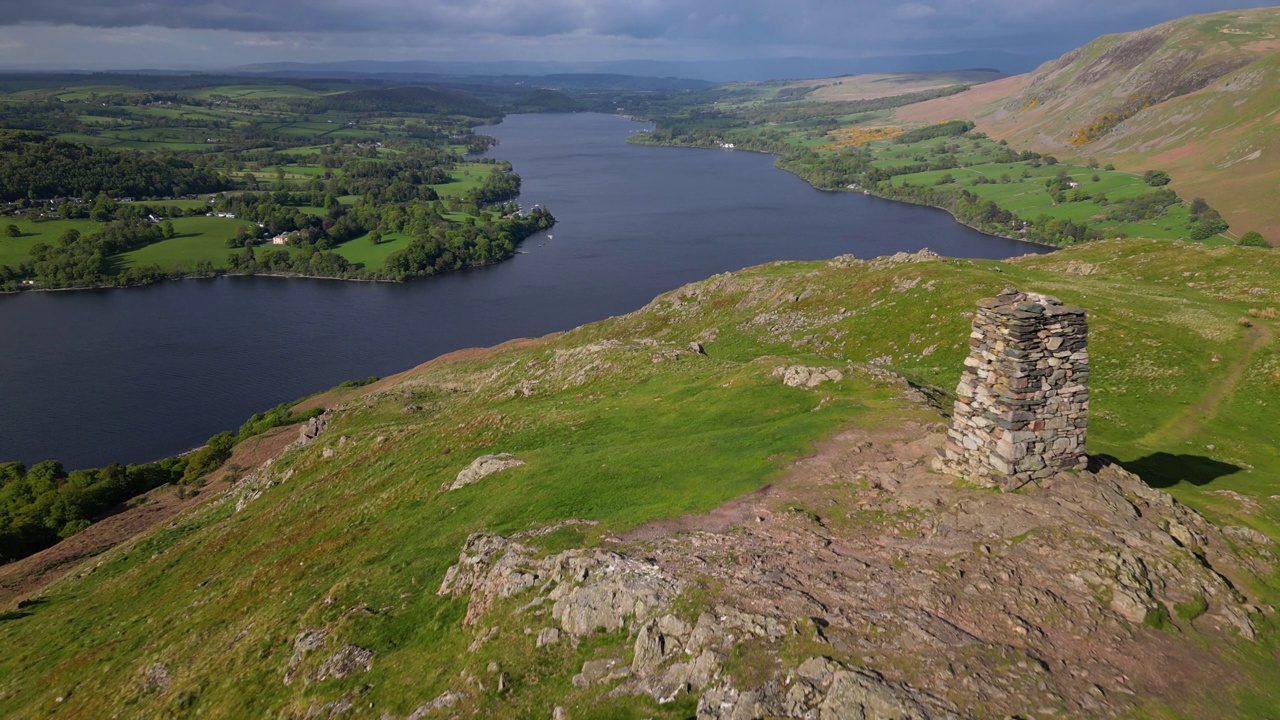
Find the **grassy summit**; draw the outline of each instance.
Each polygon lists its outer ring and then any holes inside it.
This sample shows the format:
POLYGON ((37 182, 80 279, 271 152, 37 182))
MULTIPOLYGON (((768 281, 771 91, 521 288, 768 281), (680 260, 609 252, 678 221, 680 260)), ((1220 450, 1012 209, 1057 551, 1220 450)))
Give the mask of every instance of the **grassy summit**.
MULTIPOLYGON (((329 428, 309 447, 290 450, 264 469, 243 468, 238 489, 161 529, 103 554, 0 618, 0 714, 8 716, 301 716, 343 699, 351 717, 404 716, 497 661, 507 675, 502 689, 488 680, 450 712, 547 718, 553 703, 569 708, 571 717, 690 717, 697 697, 683 695, 667 706, 637 697, 607 698, 569 682, 586 660, 628 650, 627 632, 599 633, 578 644, 537 648, 511 605, 496 605, 503 640, 466 651, 476 636, 462 624, 468 601, 435 592, 471 532, 510 534, 581 520, 524 541, 542 553, 599 544, 652 520, 702 512, 763 486, 840 429, 941 423, 943 415, 904 401, 901 385, 866 368, 884 367, 942 397, 954 387, 965 353, 972 303, 1007 286, 1053 294, 1088 310, 1093 371, 1090 452, 1110 456, 1211 518, 1280 538, 1280 502, 1274 500, 1280 453, 1273 415, 1280 404, 1280 352, 1274 308, 1280 304, 1280 256, 1264 250, 1144 241, 1106 241, 1002 263, 919 256, 768 265, 712 278, 664 295, 640 311, 557 335, 447 356, 369 387, 335 392, 317 400, 335 409, 329 428), (319 657, 300 652, 300 632, 325 627, 330 651, 344 643, 373 652, 368 672, 326 673, 319 657), (526 463, 452 492, 440 489, 480 455, 510 452, 526 463), (794 365, 840 368, 845 378, 808 389, 784 386, 774 371, 794 365)), ((1258 615, 1259 641, 1225 641, 1197 630, 1175 617, 1182 630, 1136 627, 1160 642, 1199 644, 1238 672, 1209 706, 1226 718, 1258 708, 1280 679, 1268 654, 1275 642, 1271 622, 1258 615)), ((1241 590, 1260 605, 1280 602, 1273 570, 1258 570, 1241 590)), ((726 667, 741 678, 763 671, 769 662, 748 653, 726 667)), ((713 601, 715 587, 688 587, 680 602, 692 610, 713 601)), ((842 522, 864 526, 885 520, 869 510, 842 522)), ((1172 701, 1160 696, 1148 701, 1153 716, 1165 716, 1172 701)), ((797 509, 817 522, 825 511, 797 509)))

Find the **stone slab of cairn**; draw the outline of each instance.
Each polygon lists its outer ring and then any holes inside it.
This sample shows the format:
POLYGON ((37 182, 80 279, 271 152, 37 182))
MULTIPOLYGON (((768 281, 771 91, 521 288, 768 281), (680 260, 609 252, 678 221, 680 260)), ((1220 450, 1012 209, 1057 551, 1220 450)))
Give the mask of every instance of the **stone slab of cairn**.
POLYGON ((1086 312, 1050 296, 1007 289, 995 297, 978 300, 970 338, 971 349, 959 385, 948 437, 934 465, 938 470, 1009 491, 1065 470, 1081 470, 1087 466, 1086 437, 1089 398, 1086 312))

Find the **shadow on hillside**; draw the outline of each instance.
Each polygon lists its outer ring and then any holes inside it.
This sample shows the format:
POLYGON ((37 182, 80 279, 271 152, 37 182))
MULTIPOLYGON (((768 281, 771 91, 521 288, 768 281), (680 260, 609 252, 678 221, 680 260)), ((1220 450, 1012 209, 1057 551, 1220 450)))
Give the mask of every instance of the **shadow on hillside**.
POLYGON ((1163 489, 1184 482, 1203 487, 1220 478, 1234 474, 1242 469, 1238 466, 1202 456, 1158 452, 1138 459, 1126 462, 1115 461, 1125 469, 1138 475, 1151 487, 1163 489))
POLYGON ((34 600, 25 600, 18 602, 16 610, 0 612, 0 622, 10 621, 24 618, 34 614, 29 610, 48 601, 41 599, 36 599, 34 600))

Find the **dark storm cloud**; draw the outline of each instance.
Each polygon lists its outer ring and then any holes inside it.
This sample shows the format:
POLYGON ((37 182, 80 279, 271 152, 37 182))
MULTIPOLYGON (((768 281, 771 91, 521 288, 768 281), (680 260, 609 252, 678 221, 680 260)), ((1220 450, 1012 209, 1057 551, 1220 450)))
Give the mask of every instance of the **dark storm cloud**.
POLYGON ((508 38, 526 46, 540 38, 568 39, 558 46, 564 52, 577 39, 583 48, 599 49, 606 39, 631 47, 705 48, 707 52, 770 55, 788 53, 841 55, 874 52, 916 53, 981 47, 984 42, 1057 52, 1103 33, 1129 30, 1187 14, 1268 4, 1254 1, 1188 0, 841 0, 290 0, 216 0, 208 3, 185 0, 0 0, 0 27, 26 24, 122 29, 147 26, 182 31, 227 31, 251 34, 273 41, 283 37, 324 36, 341 47, 344 37, 387 35, 388 44, 411 45, 411 40, 460 42, 472 38, 508 38))
POLYGON ((207 29, 255 32, 354 32, 487 33, 526 36, 545 36, 580 31, 602 34, 642 37, 658 36, 670 29, 678 2, 603 3, 586 0, 553 0, 536 3, 514 0, 316 0, 309 2, 272 2, 268 0, 223 0, 195 3, 184 0, 65 0, 49 3, 6 0, 0 3, 0 24, 34 22, 108 28, 152 26, 176 29, 207 29))

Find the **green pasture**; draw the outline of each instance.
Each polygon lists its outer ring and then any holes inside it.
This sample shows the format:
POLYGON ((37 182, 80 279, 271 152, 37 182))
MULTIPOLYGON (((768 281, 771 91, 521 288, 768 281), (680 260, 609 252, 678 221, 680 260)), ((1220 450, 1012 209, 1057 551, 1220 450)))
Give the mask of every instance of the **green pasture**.
POLYGON ((91 125, 98 125, 106 127, 113 127, 126 124, 125 120, 119 118, 88 115, 80 115, 75 118, 80 122, 91 125))
MULTIPOLYGON (((1039 172, 1026 179, 1019 178, 1016 171, 1010 172, 1007 165, 971 167, 894 176, 894 185, 900 187, 907 183, 918 186, 933 186, 947 174, 956 179, 953 185, 967 190, 1027 220, 1043 215, 1107 228, 1109 232, 1164 239, 1188 239, 1187 224, 1190 212, 1185 204, 1170 206, 1160 218, 1137 223, 1121 223, 1105 220, 1107 208, 1088 199, 1080 201, 1055 204, 1043 182, 1054 175, 1058 170, 1048 173, 1039 172), (969 180, 979 176, 991 177, 997 184, 970 185, 969 180), (999 179, 1004 173, 1014 177, 1013 182, 1001 183, 999 179)), ((1094 171, 1085 168, 1072 175, 1085 191, 1092 194, 1103 191, 1112 202, 1129 197, 1150 193, 1154 190, 1129 174, 1101 172, 1100 176, 1117 175, 1094 184, 1089 178, 1094 171)), ((1071 168, 1055 167, 1071 172, 1071 168)))
POLYGON ((387 257, 394 252, 408 246, 412 241, 412 236, 401 234, 388 234, 383 236, 383 241, 376 245, 369 242, 367 233, 336 247, 335 251, 354 264, 358 264, 367 269, 377 270, 383 266, 387 257))
POLYGON ((349 86, 325 92, 322 92, 294 85, 259 84, 242 84, 240 85, 226 85, 202 88, 185 92, 187 96, 202 99, 213 99, 219 97, 238 99, 301 98, 313 98, 335 93, 348 91, 353 88, 349 86))
POLYGON ((165 268, 181 263, 191 263, 203 259, 208 260, 220 269, 225 268, 227 257, 236 250, 226 248, 226 240, 233 236, 240 225, 252 227, 254 223, 239 219, 208 217, 176 218, 172 220, 177 236, 118 256, 122 268, 137 265, 158 265, 165 268))
POLYGON ((342 171, 335 169, 327 168, 317 165, 289 165, 283 166, 287 175, 304 178, 309 178, 323 177, 327 171, 336 175, 342 171))
POLYGON ((0 235, 0 265, 15 265, 20 261, 28 257, 29 249, 38 242, 56 246, 60 237, 68 230, 74 229, 83 234, 91 234, 99 224, 86 219, 72 220, 47 220, 35 221, 25 216, 0 218, 0 229, 11 224, 16 225, 23 234, 16 239, 0 235))
POLYGON ((82 134, 83 133, 60 133, 54 136, 61 140, 99 147, 107 147, 117 145, 120 141, 116 138, 107 136, 82 134))
MULTIPOLYGON (((241 225, 253 225, 248 221, 237 219, 196 216, 171 219, 178 236, 117 256, 122 267, 137 265, 158 265, 168 267, 177 263, 208 259, 220 268, 225 267, 226 256, 231 252, 224 244, 241 225)), ((75 229, 86 236, 94 232, 102 225, 86 219, 35 222, 8 217, 0 226, 15 224, 24 234, 18 238, 0 237, 0 265, 14 265, 28 256, 30 247, 39 242, 54 245, 67 230, 75 229)), ((186 201, 176 200, 151 204, 190 204, 203 205, 203 201, 186 201)))
POLYGON ((321 154, 322 149, 328 147, 327 143, 326 145, 317 145, 305 147, 291 148, 280 151, 283 154, 301 158, 304 157, 317 156, 321 154))
MULTIPOLYGON (((40 242, 50 243, 50 238, 32 234, 26 234, 16 238, 5 236, 0 236, 0 266, 6 265, 15 267, 23 260, 29 258, 30 248, 40 242)), ((56 240, 56 235, 51 239, 56 240)))
MULTIPOLYGON (((962 136, 958 138, 937 138, 917 143, 897 144, 890 141, 878 141, 867 145, 876 158, 872 165, 888 169, 932 160, 939 157, 934 151, 944 144, 957 149, 955 156, 960 167, 893 176, 893 185, 935 186, 949 175, 953 185, 988 200, 1026 220, 1032 220, 1042 215, 1092 225, 1111 235, 1117 234, 1164 239, 1188 239, 1189 208, 1186 203, 1169 207, 1163 216, 1136 224, 1106 220, 1107 207, 1093 201, 1098 194, 1105 194, 1109 204, 1155 192, 1137 173, 1060 163, 1049 164, 1042 161, 996 162, 1000 148, 993 141, 962 136), (1065 173, 1089 198, 1070 202, 1074 190, 1066 190, 1067 202, 1055 203, 1044 183, 1065 173), (991 181, 974 184, 979 179, 991 181)), ((1206 241, 1210 244, 1230 244, 1226 238, 1216 236, 1206 241)))
POLYGON ((478 187, 482 184, 483 180, 493 168, 493 164, 463 162, 456 165, 448 174, 455 180, 453 182, 429 185, 442 198, 460 197, 469 191, 478 187))
POLYGON ((383 134, 373 130, 357 127, 344 127, 326 135, 326 137, 342 138, 352 140, 367 140, 376 139, 384 136, 383 134))
POLYGON ((205 151, 214 152, 216 146, 204 142, 188 141, 144 141, 122 140, 110 146, 116 149, 142 150, 146 151, 159 150, 172 150, 205 151))
POLYGON ((206 199, 175 199, 173 200, 137 201, 123 204, 130 205, 143 205, 162 208, 173 207, 177 207, 182 209, 203 208, 207 208, 211 205, 206 199))
POLYGON ((87 101, 96 96, 100 96, 142 93, 138 88, 120 85, 84 85, 59 88, 47 88, 33 89, 13 94, 18 97, 31 98, 53 98, 63 102, 87 101))

